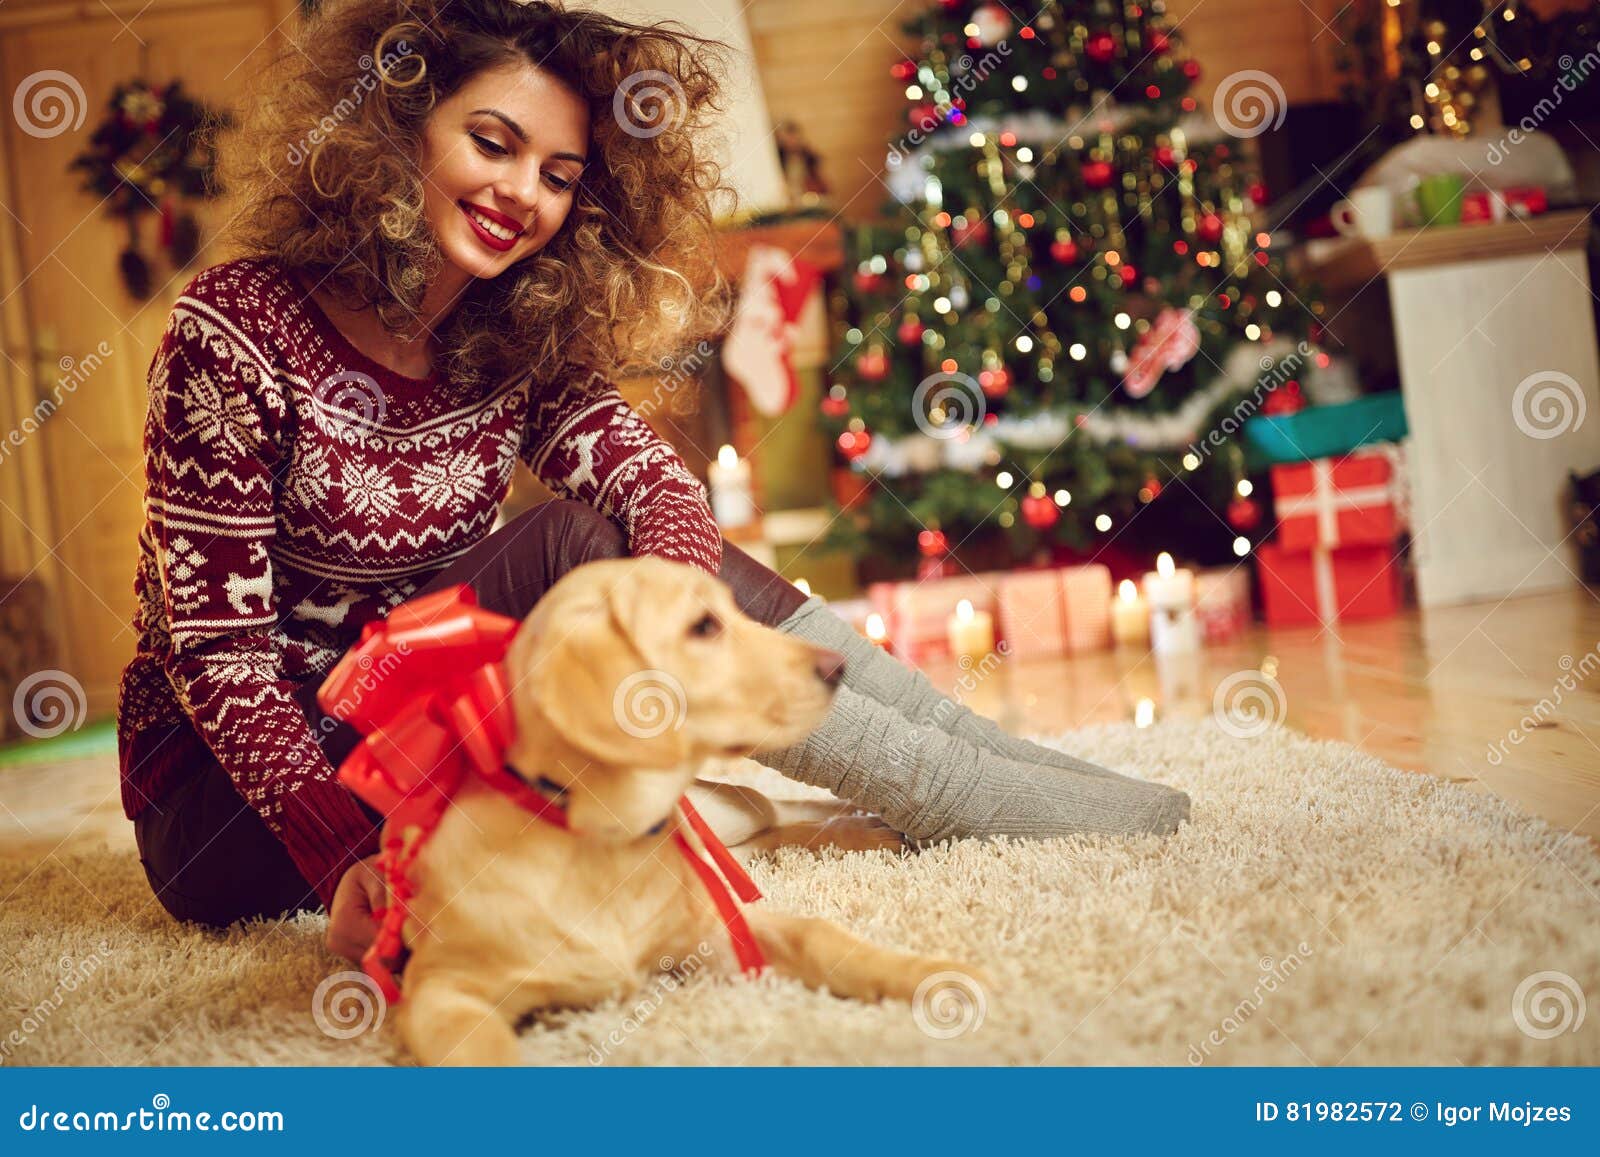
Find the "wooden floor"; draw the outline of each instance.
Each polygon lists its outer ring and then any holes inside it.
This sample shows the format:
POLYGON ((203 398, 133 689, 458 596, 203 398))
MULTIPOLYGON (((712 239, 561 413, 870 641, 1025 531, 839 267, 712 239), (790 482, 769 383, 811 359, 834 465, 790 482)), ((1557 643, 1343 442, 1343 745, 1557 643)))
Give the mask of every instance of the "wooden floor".
MULTIPOLYGON (((1404 614, 1387 621, 1275 631, 1257 627, 1230 644, 1206 647, 1189 663, 1158 663, 1151 655, 1104 652, 1056 660, 1008 660, 965 695, 965 702, 1014 731, 1047 731, 1103 722, 1198 718, 1217 711, 1217 689, 1236 673, 1235 691, 1256 688, 1285 725, 1317 737, 1346 741, 1398 767, 1439 775, 1499 794, 1561 827, 1600 841, 1600 597, 1579 587, 1557 593, 1404 614), (1263 668, 1275 675, 1277 690, 1260 677, 1263 668)), ((941 689, 953 691, 963 673, 949 662, 926 671, 941 689)))
MULTIPOLYGON (((1398 767, 1434 774, 1500 794, 1561 827, 1600 841, 1600 600, 1583 590, 1403 615, 1392 620, 1342 626, 1336 631, 1255 629, 1230 644, 1204 648, 1191 663, 1157 663, 1149 654, 1102 652, 1064 659, 1004 661, 962 698, 1016 733, 1051 732, 1094 723, 1203 717, 1216 711, 1216 690, 1231 679, 1238 689, 1265 689, 1262 699, 1285 725, 1319 737, 1346 741, 1398 767), (1276 690, 1260 676, 1264 668, 1275 675, 1276 690)), ((26 841, 43 855, 66 834, 131 842, 131 830, 118 808, 114 761, 103 759, 0 770, 0 843, 26 841)), ((963 672, 949 662, 928 669, 935 682, 952 691, 963 672)))

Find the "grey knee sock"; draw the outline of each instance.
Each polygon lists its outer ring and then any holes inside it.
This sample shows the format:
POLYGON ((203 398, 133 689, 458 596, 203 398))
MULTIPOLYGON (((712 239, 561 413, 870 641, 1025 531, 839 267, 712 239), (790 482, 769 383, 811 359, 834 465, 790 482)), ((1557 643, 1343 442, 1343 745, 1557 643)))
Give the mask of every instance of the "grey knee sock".
POLYGON ((1082 774, 1134 782, 1127 777, 1070 755, 1011 735, 991 720, 939 693, 925 676, 871 643, 831 610, 822 599, 813 595, 777 628, 847 655, 843 684, 891 706, 914 723, 928 725, 964 739, 982 749, 1021 763, 1042 764, 1082 774))
POLYGON ((842 684, 826 719, 805 741, 779 751, 758 753, 755 758, 802 782, 822 787, 878 814, 892 826, 918 842, 998 835, 1037 838, 1085 833, 1170 834, 1189 813, 1189 796, 1164 786, 1117 776, 1092 776, 1061 768, 1032 766, 1007 759, 929 725, 916 725, 891 707, 842 684))

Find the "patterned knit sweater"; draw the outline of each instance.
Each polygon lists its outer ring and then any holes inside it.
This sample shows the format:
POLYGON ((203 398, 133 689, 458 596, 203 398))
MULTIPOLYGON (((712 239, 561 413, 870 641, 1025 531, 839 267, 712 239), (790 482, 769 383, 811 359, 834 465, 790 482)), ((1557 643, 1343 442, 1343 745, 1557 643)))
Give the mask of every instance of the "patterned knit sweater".
MULTIPOLYGON (((581 375, 538 397, 526 373, 469 396, 437 372, 421 380, 396 373, 357 350, 278 262, 242 259, 210 267, 193 279, 175 304, 148 374, 145 519, 136 578, 138 649, 121 680, 118 720, 122 748, 141 729, 188 723, 273 831, 326 904, 347 865, 376 849, 376 833, 353 796, 340 786, 292 692, 306 680, 322 677, 370 620, 383 616, 490 531, 519 457, 556 493, 592 504, 624 529, 631 553, 658 555, 717 571, 722 545, 700 482, 599 375, 581 375)), ((131 819, 184 773, 175 760, 154 758, 123 771, 123 809, 131 819)))

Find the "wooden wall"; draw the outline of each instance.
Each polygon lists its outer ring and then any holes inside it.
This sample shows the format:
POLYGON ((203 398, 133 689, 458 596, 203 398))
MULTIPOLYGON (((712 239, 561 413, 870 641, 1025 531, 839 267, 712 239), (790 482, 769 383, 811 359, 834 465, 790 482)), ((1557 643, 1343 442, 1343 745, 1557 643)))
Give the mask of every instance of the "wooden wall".
MULTIPOLYGON (((814 0, 798 8, 789 0, 753 0, 746 13, 770 112, 775 119, 797 120, 824 159, 824 172, 846 220, 857 221, 875 216, 886 195, 877 177, 888 141, 903 128, 905 102, 888 69, 910 42, 899 27, 928 0, 814 0)), ((1333 98, 1338 84, 1331 60, 1339 42, 1331 21, 1344 5, 1341 0, 1168 0, 1169 15, 1204 68, 1199 94, 1206 101, 1222 78, 1242 69, 1262 69, 1277 78, 1291 102, 1333 98)))

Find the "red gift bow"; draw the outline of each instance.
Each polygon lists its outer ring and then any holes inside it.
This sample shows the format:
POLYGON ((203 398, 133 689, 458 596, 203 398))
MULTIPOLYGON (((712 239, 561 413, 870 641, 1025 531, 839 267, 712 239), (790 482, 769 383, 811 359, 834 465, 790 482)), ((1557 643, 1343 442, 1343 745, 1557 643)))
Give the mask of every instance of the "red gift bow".
MULTIPOLYGON (((361 964, 390 1004, 402 996, 394 975, 403 953, 402 930, 415 892, 408 873, 466 776, 472 773, 528 811, 563 829, 569 825, 564 807, 534 789, 506 767, 504 756, 515 727, 502 659, 519 625, 517 620, 478 608, 472 588, 459 585, 403 603, 382 620, 370 622, 318 689, 322 710, 355 726, 366 736, 338 768, 339 781, 387 817, 379 863, 389 889, 390 905, 375 912, 381 927, 361 964)), ((762 898, 758 889, 685 795, 676 806, 717 866, 705 862, 676 823, 672 838, 702 880, 727 928, 741 969, 758 974, 766 960, 728 886, 747 904, 762 898)))

